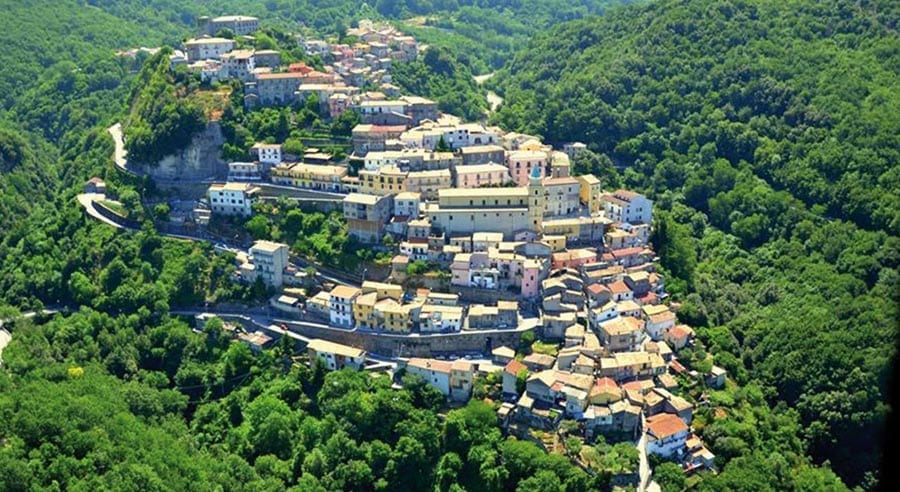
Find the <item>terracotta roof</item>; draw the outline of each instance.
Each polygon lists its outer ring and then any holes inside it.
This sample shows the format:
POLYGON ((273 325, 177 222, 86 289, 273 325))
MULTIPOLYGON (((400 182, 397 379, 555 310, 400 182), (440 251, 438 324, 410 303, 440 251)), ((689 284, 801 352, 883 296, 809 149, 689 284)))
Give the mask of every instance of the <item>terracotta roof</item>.
POLYGON ((668 335, 675 339, 680 339, 688 337, 694 334, 693 330, 689 327, 685 325, 678 325, 668 330, 668 335))
POLYGON ((662 439, 688 430, 687 426, 677 414, 664 413, 652 416, 646 419, 647 423, 647 431, 654 439, 662 439))
POLYGON ((431 359, 411 358, 408 362, 408 366, 416 367, 423 369, 432 370, 436 372, 449 373, 454 365, 450 362, 431 359))
POLYGON ((619 280, 608 285, 610 291, 616 294, 630 292, 631 290, 624 281, 619 280))
POLYGON ((627 256, 631 256, 641 254, 647 249, 643 247, 631 247, 629 248, 625 248, 613 250, 612 249, 611 253, 614 257, 619 258, 627 256))
POLYGON ((598 295, 604 292, 610 292, 610 289, 603 284, 595 283, 588 286, 586 290, 591 294, 598 295))

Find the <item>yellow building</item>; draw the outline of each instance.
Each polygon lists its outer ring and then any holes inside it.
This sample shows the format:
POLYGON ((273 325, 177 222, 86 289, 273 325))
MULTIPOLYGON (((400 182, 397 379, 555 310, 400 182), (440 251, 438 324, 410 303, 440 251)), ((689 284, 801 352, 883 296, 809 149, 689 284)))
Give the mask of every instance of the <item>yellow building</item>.
POLYGON ((342 180, 347 174, 347 169, 341 166, 308 164, 304 163, 297 163, 288 165, 279 165, 273 168, 271 172, 273 183, 307 189, 334 192, 340 192, 342 188, 342 180))
POLYGON ((388 331, 405 333, 411 331, 411 326, 410 305, 402 305, 392 299, 388 298, 377 302, 374 307, 375 315, 378 321, 378 327, 388 331))
POLYGON ((596 177, 590 174, 576 177, 580 184, 580 191, 579 196, 582 204, 588 206, 591 214, 599 213, 601 205, 601 181, 596 177))
POLYGON ((401 285, 386 283, 371 281, 364 281, 361 287, 364 294, 375 293, 378 300, 389 298, 397 301, 401 301, 403 294, 403 288, 401 285))
POLYGON ((395 166, 385 166, 377 170, 360 170, 359 175, 359 193, 382 196, 407 191, 407 187, 408 173, 395 166))
POLYGON ((352 308, 354 319, 357 325, 362 327, 371 329, 376 327, 375 306, 378 300, 376 292, 369 292, 359 296, 355 300, 352 308))

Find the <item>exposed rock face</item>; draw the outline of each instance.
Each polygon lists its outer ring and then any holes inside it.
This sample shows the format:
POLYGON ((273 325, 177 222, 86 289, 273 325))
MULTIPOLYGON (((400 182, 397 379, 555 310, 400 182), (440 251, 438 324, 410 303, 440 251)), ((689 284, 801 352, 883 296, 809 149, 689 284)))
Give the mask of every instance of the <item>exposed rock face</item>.
POLYGON ((224 140, 219 122, 211 121, 203 132, 195 135, 190 145, 186 148, 174 154, 166 156, 159 163, 148 165, 129 162, 129 166, 137 173, 147 175, 156 180, 187 180, 224 179, 227 174, 227 163, 220 159, 219 153, 224 140))

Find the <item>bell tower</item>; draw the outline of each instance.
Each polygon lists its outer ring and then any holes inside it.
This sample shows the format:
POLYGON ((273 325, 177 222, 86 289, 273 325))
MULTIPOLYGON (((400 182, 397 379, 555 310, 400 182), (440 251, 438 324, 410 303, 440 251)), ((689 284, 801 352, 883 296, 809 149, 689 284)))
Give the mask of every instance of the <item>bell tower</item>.
POLYGON ((532 167, 528 185, 528 208, 530 225, 530 229, 540 234, 543 232, 543 217, 546 204, 542 174, 540 165, 536 165, 532 167))

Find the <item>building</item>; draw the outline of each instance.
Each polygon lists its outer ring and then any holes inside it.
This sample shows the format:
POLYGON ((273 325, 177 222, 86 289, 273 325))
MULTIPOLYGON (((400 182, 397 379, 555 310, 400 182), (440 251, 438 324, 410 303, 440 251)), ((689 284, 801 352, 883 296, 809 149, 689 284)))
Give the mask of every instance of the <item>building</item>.
POLYGON ((468 315, 468 325, 469 329, 495 329, 516 328, 518 325, 518 302, 514 301, 505 301, 499 300, 496 306, 489 306, 481 304, 473 304, 469 306, 468 315))
POLYGON ((380 196, 390 195, 402 192, 407 190, 407 181, 409 172, 402 170, 398 167, 391 165, 380 167, 374 170, 364 169, 360 170, 358 174, 359 180, 359 193, 380 196))
POLYGON ((293 72, 270 73, 258 73, 255 77, 255 81, 248 84, 247 91, 248 97, 252 96, 256 99, 247 99, 249 105, 289 105, 298 99, 300 85, 311 84, 329 84, 334 80, 332 75, 319 72, 303 73, 293 72))
POLYGON ((220 59, 224 54, 233 50, 235 46, 235 42, 230 39, 211 37, 203 37, 188 40, 184 43, 185 51, 189 62, 211 59, 220 59))
POLYGON ((522 297, 531 298, 538 296, 541 281, 546 272, 546 263, 537 259, 530 259, 514 253, 501 252, 495 248, 487 252, 461 253, 456 254, 450 267, 451 271, 451 285, 484 289, 514 288, 522 297))
POLYGON ((582 151, 587 150, 586 144, 579 142, 573 142, 571 143, 565 143, 563 146, 563 151, 570 159, 574 159, 577 154, 582 151))
POLYGON ((331 324, 335 326, 350 328, 354 327, 353 307, 354 301, 361 293, 360 289, 354 287, 339 285, 334 288, 330 293, 329 306, 330 311, 329 316, 331 324))
POLYGON ((328 370, 339 370, 345 368, 349 368, 359 370, 363 368, 365 363, 366 352, 360 349, 320 339, 313 339, 307 344, 307 349, 311 363, 317 359, 322 361, 328 370))
POLYGON ((253 53, 253 61, 255 67, 261 67, 276 68, 280 66, 281 60, 280 52, 276 50, 258 50, 253 53))
POLYGON ((683 454, 686 450, 686 441, 690 433, 690 429, 678 415, 671 413, 662 413, 646 418, 647 452, 659 455, 665 458, 671 458, 683 454))
POLYGON ((600 360, 599 376, 609 377, 617 381, 624 381, 639 378, 651 378, 659 375, 665 372, 666 368, 666 363, 658 353, 637 352, 623 352, 611 354, 609 357, 602 357, 600 360))
POLYGON ((258 181, 261 179, 260 164, 257 162, 230 162, 228 165, 228 181, 258 181))
POLYGON ((284 282, 283 272, 288 265, 289 248, 286 244, 267 241, 256 241, 249 250, 249 254, 256 273, 256 278, 261 278, 266 285, 272 286, 277 288, 282 286, 284 282))
POLYGON ((419 214, 419 210, 421 202, 421 193, 408 191, 398 193, 394 198, 394 210, 393 215, 396 217, 406 217, 417 218, 419 214))
POLYGON ((409 129, 399 137, 404 146, 433 150, 442 144, 454 150, 470 146, 482 146, 495 143, 499 137, 492 131, 487 129, 482 125, 475 123, 460 123, 454 118, 442 118, 438 121, 426 120, 421 125, 409 129))
POLYGON ((407 373, 419 376, 427 383, 441 392, 446 397, 451 396, 451 373, 453 364, 451 362, 428 359, 412 358, 406 363, 405 368, 407 373))
POLYGON ((223 66, 223 72, 226 77, 236 78, 244 82, 248 81, 252 76, 255 65, 254 50, 233 50, 220 56, 223 66))
POLYGON ((591 249, 584 248, 582 249, 573 249, 561 252, 553 253, 551 257, 551 265, 553 269, 568 268, 578 270, 582 265, 591 264, 597 261, 597 252, 591 249))
POLYGON ((501 232, 507 240, 512 238, 516 232, 531 229, 529 210, 528 189, 520 188, 443 189, 438 191, 438 203, 426 203, 425 212, 430 219, 432 226, 448 236, 471 235, 476 232, 501 232))
POLYGON ((526 186, 529 182, 530 177, 535 173, 542 179, 546 174, 547 160, 547 154, 541 151, 523 150, 507 151, 506 158, 506 163, 510 176, 515 183, 520 186, 526 186))
POLYGON ((457 166, 454 171, 456 177, 455 182, 455 188, 497 187, 505 185, 511 182, 508 170, 505 166, 494 163, 480 164, 457 166))
POLYGON ((364 158, 364 167, 368 170, 376 170, 385 166, 395 166, 410 171, 451 169, 459 164, 460 158, 451 152, 441 152, 422 149, 404 149, 402 150, 370 151, 364 158))
POLYGON ((451 363, 450 386, 450 396, 451 400, 461 402, 467 401, 470 398, 473 386, 475 373, 473 364, 465 360, 459 359, 451 363))
POLYGON ((462 306, 430 304, 426 303, 421 308, 419 315, 419 323, 420 331, 434 333, 459 332, 462 327, 464 316, 462 306))
POLYGON ((252 215, 252 206, 260 189, 248 183, 227 182, 229 183, 218 183, 214 184, 209 187, 207 193, 210 208, 213 214, 248 217, 252 215))
POLYGON ((406 104, 405 112, 410 118, 413 125, 418 125, 424 120, 437 120, 439 115, 436 102, 427 98, 416 96, 403 96, 398 99, 406 104))
POLYGON ((84 187, 84 192, 87 193, 105 194, 107 189, 106 183, 102 179, 98 177, 93 177, 87 181, 84 187))
POLYGON ((223 16, 212 18, 205 18, 206 22, 205 30, 208 35, 213 35, 224 29, 228 29, 236 35, 242 36, 251 34, 259 29, 259 20, 255 17, 236 15, 223 16))
POLYGON ((330 192, 343 192, 343 178, 347 176, 347 170, 344 166, 322 165, 301 163, 277 165, 271 172, 271 179, 273 183, 306 189, 330 192))
POLYGON ((271 165, 277 165, 281 163, 283 159, 283 146, 280 144, 255 143, 250 150, 250 154, 256 158, 261 163, 271 165))
POLYGON ((518 375, 524 371, 526 380, 528 377, 528 368, 522 363, 512 358, 505 366, 502 376, 502 392, 506 394, 513 394, 518 395, 519 391, 517 387, 518 375))
POLYGON ((591 215, 598 214, 602 207, 601 188, 601 183, 600 179, 590 174, 576 177, 580 185, 579 198, 582 205, 586 206, 591 215))
POLYGON ((441 169, 437 170, 410 171, 406 178, 406 190, 410 192, 420 193, 425 199, 432 199, 436 198, 440 190, 447 189, 452 187, 452 179, 450 171, 446 169, 441 169))
POLYGON ((604 348, 610 353, 619 352, 638 351, 644 338, 643 323, 641 320, 631 317, 623 317, 619 316, 599 323, 598 329, 600 341, 604 348))
POLYGON ((462 147, 457 150, 457 154, 461 157, 463 166, 465 166, 494 163, 502 163, 506 162, 506 151, 501 146, 495 145, 471 145, 462 147))
POLYGON ((349 233, 362 242, 369 243, 379 243, 384 235, 384 227, 393 212, 393 195, 380 196, 357 193, 350 193, 343 199, 343 215, 349 226, 349 233))
POLYGON ((354 154, 358 156, 364 156, 371 151, 386 151, 387 142, 393 140, 398 140, 400 136, 406 129, 406 125, 382 125, 360 124, 352 129, 351 141, 354 154))
POLYGON ((652 221, 652 202, 642 195, 631 191, 621 189, 611 193, 603 194, 604 207, 608 218, 616 222, 634 224, 650 224, 652 221))
POLYGON ((553 177, 544 179, 542 183, 545 195, 545 202, 544 215, 561 217, 566 216, 580 212, 581 206, 580 198, 581 184, 576 178, 568 177, 553 177))
POLYGON ((665 332, 675 327, 677 320, 675 314, 666 305, 647 305, 642 307, 643 318, 646 322, 646 330, 649 336, 655 341, 662 340, 665 332))

